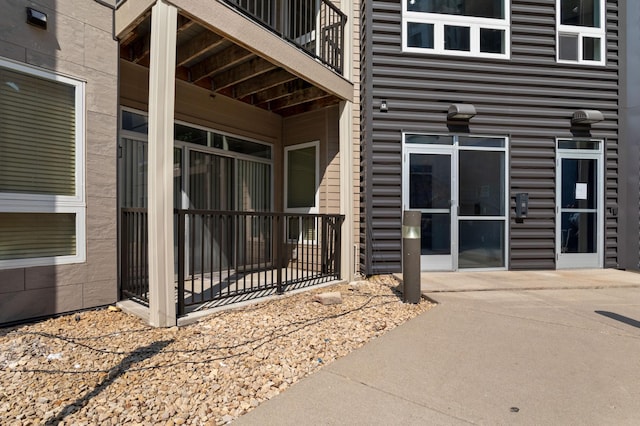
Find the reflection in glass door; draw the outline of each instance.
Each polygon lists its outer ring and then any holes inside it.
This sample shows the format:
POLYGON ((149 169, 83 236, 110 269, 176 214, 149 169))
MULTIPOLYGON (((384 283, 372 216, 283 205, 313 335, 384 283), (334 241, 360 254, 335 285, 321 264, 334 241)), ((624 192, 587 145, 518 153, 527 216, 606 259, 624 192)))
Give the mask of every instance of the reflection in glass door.
POLYGON ((559 147, 558 154, 557 175, 559 180, 557 188, 557 268, 580 268, 587 267, 598 268, 603 266, 602 253, 603 238, 602 227, 602 174, 600 163, 600 144, 592 145, 596 150, 587 151, 582 149, 585 145, 568 145, 569 141, 564 141, 559 147), (565 148, 575 148, 571 151, 565 148))

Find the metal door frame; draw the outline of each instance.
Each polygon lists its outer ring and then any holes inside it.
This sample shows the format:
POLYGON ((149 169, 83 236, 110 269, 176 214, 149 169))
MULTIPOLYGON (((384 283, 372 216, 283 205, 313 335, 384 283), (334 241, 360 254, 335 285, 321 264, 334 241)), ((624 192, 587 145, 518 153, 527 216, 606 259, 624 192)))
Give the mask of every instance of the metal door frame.
MULTIPOLYGON (((458 185, 457 178, 458 174, 457 165, 457 151, 453 145, 411 145, 411 149, 404 144, 402 180, 402 200, 403 210, 410 210, 409 201, 409 181, 410 175, 408 171, 409 158, 411 154, 436 155, 448 156, 450 161, 450 194, 451 198, 449 204, 450 224, 450 255, 421 255, 421 271, 453 271, 457 270, 458 235, 457 218, 457 197, 458 185), (434 266, 432 269, 428 266, 434 266)), ((423 211, 428 210, 432 213, 446 213, 446 209, 413 209, 423 211)))
POLYGON ((584 139, 556 138, 556 211, 555 218, 556 244, 556 269, 589 268, 604 268, 604 210, 605 194, 604 175, 605 171, 604 158, 604 139, 584 139), (596 170, 597 174, 596 223, 597 228, 596 247, 596 253, 562 253, 562 224, 561 220, 562 210, 562 159, 592 159, 597 161, 596 170), (558 147, 560 141, 577 141, 598 142, 598 149, 567 149, 558 147))
MULTIPOLYGON (((484 138, 483 137, 504 139, 505 146, 501 148, 493 147, 460 147, 458 143, 458 135, 452 134, 445 134, 414 132, 403 132, 402 137, 402 210, 409 210, 409 176, 408 167, 410 154, 450 155, 451 164, 451 173, 450 180, 451 188, 450 213, 450 227, 451 251, 450 255, 429 255, 427 260, 427 255, 421 256, 421 271, 459 271, 459 224, 460 220, 459 207, 459 151, 468 151, 504 152, 504 165, 505 169, 504 178, 504 214, 501 219, 504 223, 504 267, 470 268, 464 268, 465 271, 474 271, 508 270, 509 266, 510 241, 509 234, 509 195, 510 191, 509 160, 509 137, 492 135, 461 135, 476 138, 484 138), (449 136, 453 138, 452 145, 440 144, 420 144, 406 143, 406 134, 413 135, 438 136, 449 136), (426 269, 426 262, 436 260, 436 269, 426 269), (450 256, 450 260, 444 258, 450 256)), ((463 218, 470 219, 469 215, 463 218)))

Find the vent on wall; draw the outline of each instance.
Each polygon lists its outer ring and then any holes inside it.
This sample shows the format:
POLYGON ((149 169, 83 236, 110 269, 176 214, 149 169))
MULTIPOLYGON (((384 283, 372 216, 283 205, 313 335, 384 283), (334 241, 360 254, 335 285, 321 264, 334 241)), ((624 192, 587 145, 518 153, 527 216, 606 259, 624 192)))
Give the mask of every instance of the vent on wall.
POLYGON ((604 120, 604 116, 602 112, 597 110, 578 110, 573 113, 571 120, 572 124, 591 124, 599 122, 604 120))

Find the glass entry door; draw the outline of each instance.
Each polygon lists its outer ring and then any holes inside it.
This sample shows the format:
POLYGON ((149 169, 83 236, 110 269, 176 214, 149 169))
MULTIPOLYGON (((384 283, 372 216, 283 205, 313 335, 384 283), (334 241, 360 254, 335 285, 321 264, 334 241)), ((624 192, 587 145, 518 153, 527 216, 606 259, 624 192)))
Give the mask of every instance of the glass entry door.
POLYGON ((408 194, 406 209, 411 210, 418 210, 422 212, 421 237, 421 270, 427 270, 432 271, 453 270, 452 241, 453 204, 452 193, 452 153, 409 153, 408 194))
POLYGON ((603 267, 602 249, 603 245, 602 215, 603 193, 602 176, 600 147, 599 143, 591 144, 579 144, 575 141, 561 141, 558 149, 557 174, 558 179, 557 190, 557 230, 556 234, 557 268, 599 268, 603 267), (591 152, 581 149, 591 147, 591 152), (573 152, 564 149, 574 147, 573 152))
POLYGON ((422 214, 421 239, 421 271, 454 271, 460 269, 506 269, 508 208, 506 194, 507 183, 506 162, 507 155, 506 138, 404 134, 403 210, 419 210, 422 214))
POLYGON ((493 268, 505 268, 506 249, 505 244, 506 220, 505 189, 505 151, 468 150, 459 150, 459 159, 458 232, 459 237, 458 254, 458 269, 493 268))

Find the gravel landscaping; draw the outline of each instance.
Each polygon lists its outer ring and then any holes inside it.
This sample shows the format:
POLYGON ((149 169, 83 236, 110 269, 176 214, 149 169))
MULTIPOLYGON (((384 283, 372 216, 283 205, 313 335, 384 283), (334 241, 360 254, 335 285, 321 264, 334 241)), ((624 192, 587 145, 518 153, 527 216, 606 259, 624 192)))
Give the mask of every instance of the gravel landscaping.
POLYGON ((395 279, 390 276, 377 276, 365 281, 335 285, 279 298, 249 306, 215 313, 192 325, 165 329, 150 328, 136 317, 112 310, 104 309, 69 315, 32 324, 0 329, 0 425, 52 424, 79 425, 163 424, 219 425, 227 423, 282 392, 297 381, 430 308, 431 304, 425 300, 415 305, 402 303, 395 279), (343 303, 326 305, 313 301, 316 294, 339 291, 343 303))

